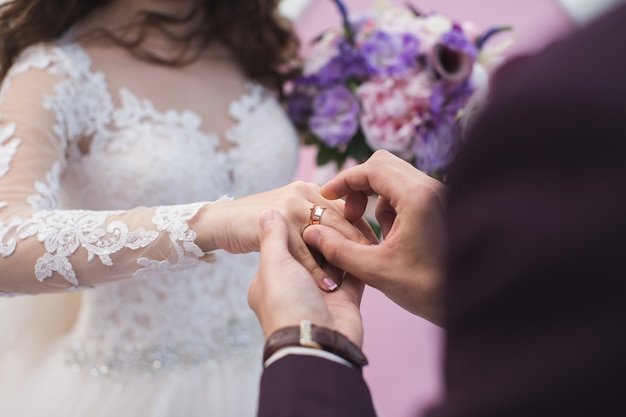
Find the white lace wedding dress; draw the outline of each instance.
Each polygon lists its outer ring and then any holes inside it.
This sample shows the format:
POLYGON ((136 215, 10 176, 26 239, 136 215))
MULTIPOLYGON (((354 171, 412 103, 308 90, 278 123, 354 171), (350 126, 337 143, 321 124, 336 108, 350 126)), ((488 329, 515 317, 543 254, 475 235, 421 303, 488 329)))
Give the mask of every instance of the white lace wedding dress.
POLYGON ((256 270, 257 254, 233 255, 217 250, 212 263, 204 262, 205 255, 193 241, 196 234, 187 224, 199 208, 226 195, 235 198, 281 186, 290 181, 296 166, 298 137, 274 97, 261 86, 249 82, 242 97, 222 100, 229 104, 220 109, 213 99, 197 97, 203 91, 190 91, 190 107, 167 108, 168 92, 178 87, 165 70, 159 90, 147 81, 143 87, 141 69, 128 68, 129 79, 111 76, 122 65, 102 51, 90 51, 74 41, 32 46, 21 55, 2 84, 0 101, 0 268, 2 292, 0 319, 0 416, 111 417, 203 416, 242 417, 255 415, 258 379, 261 371, 262 334, 246 299, 247 287, 256 270), (77 318, 67 332, 55 330, 65 318, 68 295, 19 295, 14 292, 69 292, 81 290, 77 318))

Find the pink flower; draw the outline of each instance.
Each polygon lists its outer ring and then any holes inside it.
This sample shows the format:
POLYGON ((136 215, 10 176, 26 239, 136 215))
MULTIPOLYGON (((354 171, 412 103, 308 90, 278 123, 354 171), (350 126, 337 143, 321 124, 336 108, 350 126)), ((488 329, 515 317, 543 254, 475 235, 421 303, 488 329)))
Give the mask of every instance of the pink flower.
POLYGON ((480 37, 483 33, 483 32, 474 22, 470 21, 463 21, 461 24, 461 28, 466 37, 472 41, 474 41, 480 37))
POLYGON ((429 99, 432 88, 432 81, 424 72, 398 78, 375 78, 362 84, 357 90, 357 94, 361 102, 362 108, 360 120, 362 129, 368 145, 374 150, 385 149, 395 153, 399 156, 407 159, 411 159, 411 150, 416 132, 416 127, 422 122, 422 116, 428 109, 429 99))

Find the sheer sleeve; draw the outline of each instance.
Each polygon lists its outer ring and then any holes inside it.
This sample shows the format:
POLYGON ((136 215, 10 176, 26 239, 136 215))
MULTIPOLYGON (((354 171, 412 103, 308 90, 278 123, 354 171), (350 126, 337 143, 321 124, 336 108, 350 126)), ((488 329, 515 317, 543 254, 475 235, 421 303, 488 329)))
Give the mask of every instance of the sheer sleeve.
POLYGON ((199 262, 210 258, 195 243, 196 234, 187 224, 206 203, 157 207, 139 207, 125 211, 61 210, 58 205, 59 188, 67 161, 68 143, 86 132, 81 131, 81 107, 76 104, 54 109, 49 99, 62 85, 78 97, 81 93, 79 84, 72 84, 71 76, 58 69, 44 53, 44 59, 29 60, 29 65, 16 64, 4 81, 0 93, 0 294, 56 292, 94 286, 113 281, 142 276, 148 270, 158 269, 168 271, 193 267, 199 262), (65 123, 58 123, 59 117, 64 117, 65 123))

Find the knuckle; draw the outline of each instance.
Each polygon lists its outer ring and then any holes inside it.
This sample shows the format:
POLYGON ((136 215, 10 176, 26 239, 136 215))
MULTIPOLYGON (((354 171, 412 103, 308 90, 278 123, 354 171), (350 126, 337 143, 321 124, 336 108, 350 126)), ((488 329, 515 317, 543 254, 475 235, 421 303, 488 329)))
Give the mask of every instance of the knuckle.
POLYGON ((382 161, 387 159, 391 154, 389 151, 385 150, 377 150, 372 154, 371 159, 373 159, 375 161, 382 161))

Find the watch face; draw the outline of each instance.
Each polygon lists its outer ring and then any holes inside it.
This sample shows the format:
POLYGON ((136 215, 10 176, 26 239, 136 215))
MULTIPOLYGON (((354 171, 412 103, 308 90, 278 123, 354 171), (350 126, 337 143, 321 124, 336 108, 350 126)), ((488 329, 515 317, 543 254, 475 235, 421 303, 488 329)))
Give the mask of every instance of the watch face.
POLYGON ((579 23, 583 23, 595 17, 613 6, 624 2, 624 0, 558 0, 560 5, 575 22, 579 23))

